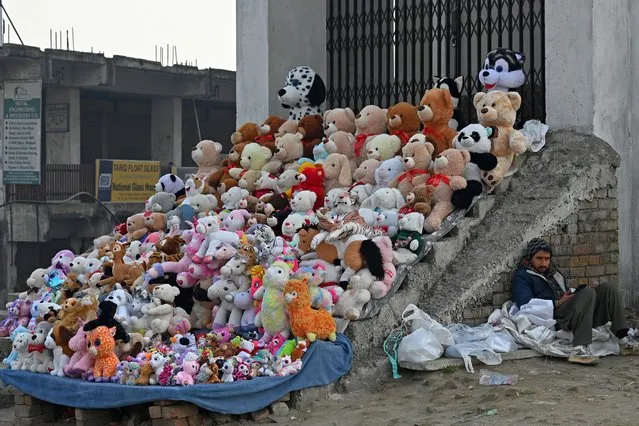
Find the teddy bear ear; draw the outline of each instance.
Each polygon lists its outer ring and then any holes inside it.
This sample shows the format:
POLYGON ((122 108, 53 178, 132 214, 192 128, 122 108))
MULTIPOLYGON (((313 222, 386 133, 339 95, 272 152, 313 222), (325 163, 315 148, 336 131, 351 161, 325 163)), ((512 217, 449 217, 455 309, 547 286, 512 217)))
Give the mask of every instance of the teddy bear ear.
POLYGON ((261 146, 260 148, 262 151, 264 155, 266 160, 269 160, 272 156, 272 151, 268 148, 264 146, 261 146))
POLYGON ((382 112, 384 115, 385 117, 388 113, 388 110, 390 109, 386 108, 381 110, 383 111, 382 112))
POLYGON ((350 121, 354 121, 355 119, 355 115, 353 111, 348 107, 347 106, 344 110, 346 114, 350 121))
POLYGON ((330 109, 325 111, 323 116, 323 120, 326 121, 328 116, 331 111, 330 109))
POLYGON ((442 97, 443 95, 443 99, 447 110, 449 110, 453 109, 452 100, 452 98, 449 90, 447 90, 444 89, 440 92, 442 97))
POLYGON ((469 151, 465 149, 461 149, 460 152, 464 160, 465 165, 466 164, 470 162, 471 158, 470 153, 469 151))
POLYGON ((521 105, 521 96, 516 92, 508 92, 507 95, 510 100, 511 103, 514 110, 519 110, 519 109, 521 105))
POLYGON ((473 104, 476 108, 478 105, 486 95, 486 93, 484 92, 480 92, 476 93, 473 99, 473 104))
POLYGON ((427 150, 430 154, 432 156, 435 150, 435 148, 433 144, 429 142, 427 142, 423 145, 425 145, 427 150))
POLYGON ((214 142, 213 144, 216 152, 219 154, 222 153, 223 148, 221 144, 218 142, 214 142))
POLYGON ((306 132, 303 127, 298 127, 298 130, 295 136, 301 139, 303 139, 306 133, 306 132))

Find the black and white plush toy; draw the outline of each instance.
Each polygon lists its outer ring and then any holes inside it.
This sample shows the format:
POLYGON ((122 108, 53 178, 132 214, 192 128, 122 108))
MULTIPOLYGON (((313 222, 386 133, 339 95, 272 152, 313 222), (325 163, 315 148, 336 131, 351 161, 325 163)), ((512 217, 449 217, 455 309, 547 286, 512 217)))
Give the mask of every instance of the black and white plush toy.
POLYGON ((481 179, 481 172, 491 170, 495 168, 497 164, 497 157, 490 152, 492 146, 491 137, 497 137, 497 127, 485 127, 479 124, 470 124, 462 129, 453 140, 453 147, 457 149, 463 149, 469 151, 471 156, 471 160, 465 167, 464 176, 467 181, 467 187, 463 189, 455 191, 452 196, 451 202, 458 208, 468 208, 474 197, 480 195, 483 190, 481 179))
POLYGON ((454 79, 449 77, 441 77, 435 76, 433 78, 434 88, 447 89, 450 93, 454 110, 452 119, 449 122, 449 126, 455 130, 456 130, 463 125, 461 121, 461 115, 458 108, 462 90, 463 90, 464 81, 464 77, 460 76, 454 79))
POLYGON ((278 98, 283 108, 289 109, 289 119, 294 120, 298 120, 307 115, 321 114, 320 106, 326 99, 326 87, 321 77, 311 68, 307 66, 299 66, 289 71, 284 87, 278 91, 278 98))
POLYGON ((498 91, 507 92, 512 89, 516 89, 523 85, 526 79, 523 67, 525 57, 523 53, 515 52, 511 50, 502 48, 498 48, 489 52, 485 59, 483 67, 479 72, 479 79, 484 88, 487 92, 494 91, 498 91))
POLYGON ((177 200, 180 196, 185 196, 185 187, 184 183, 182 179, 173 174, 166 174, 161 176, 155 186, 156 192, 165 192, 175 194, 177 200))

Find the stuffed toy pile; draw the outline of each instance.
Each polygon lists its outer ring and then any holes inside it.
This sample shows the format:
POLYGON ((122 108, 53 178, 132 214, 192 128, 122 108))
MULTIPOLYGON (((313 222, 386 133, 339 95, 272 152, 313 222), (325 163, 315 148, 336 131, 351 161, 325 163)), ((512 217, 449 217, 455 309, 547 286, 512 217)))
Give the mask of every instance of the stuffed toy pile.
POLYGON ((512 127, 522 100, 516 92, 493 91, 475 94, 474 103, 480 122, 456 131, 450 127, 454 105, 448 89, 439 87, 427 90, 418 106, 403 102, 384 108, 370 104, 356 114, 350 108, 338 108, 316 114, 326 95, 322 80, 309 66, 292 69, 279 96, 291 111, 288 119, 271 115, 260 122, 246 122, 231 135, 233 146, 227 157, 221 162, 221 144, 206 139, 198 143, 191 153, 199 171, 185 180, 172 174, 161 176, 144 210, 116 226, 112 234, 95 238, 92 251, 78 255, 66 249, 56 254, 49 267, 35 270, 27 281, 28 290, 8 304, 9 317, 0 324, 0 335, 12 338, 14 350, 5 361, 12 369, 133 385, 183 385, 232 382, 262 376, 285 376, 301 371, 304 352, 317 339, 336 341, 336 317, 357 321, 369 300, 384 298, 396 284, 397 266, 417 261, 423 249, 423 235, 437 231, 445 218, 457 208, 467 208, 484 190, 498 185, 509 169, 514 157, 527 149, 527 138, 512 127))

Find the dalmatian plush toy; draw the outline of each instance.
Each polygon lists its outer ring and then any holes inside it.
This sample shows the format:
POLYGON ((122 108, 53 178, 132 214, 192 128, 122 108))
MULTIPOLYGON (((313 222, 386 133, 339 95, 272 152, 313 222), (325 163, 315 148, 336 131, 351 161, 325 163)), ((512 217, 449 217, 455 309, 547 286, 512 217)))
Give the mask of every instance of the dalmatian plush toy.
POLYGON ((526 79, 523 67, 525 57, 523 53, 519 53, 508 49, 498 48, 488 53, 485 59, 483 68, 479 72, 479 79, 484 88, 487 92, 494 91, 500 91, 507 92, 512 89, 516 89, 523 85, 526 79))
POLYGON ((289 71, 284 87, 278 91, 278 98, 283 108, 289 109, 289 114, 288 118, 291 120, 298 120, 307 115, 321 114, 320 105, 326 100, 326 87, 321 77, 311 68, 307 66, 299 66, 289 71))

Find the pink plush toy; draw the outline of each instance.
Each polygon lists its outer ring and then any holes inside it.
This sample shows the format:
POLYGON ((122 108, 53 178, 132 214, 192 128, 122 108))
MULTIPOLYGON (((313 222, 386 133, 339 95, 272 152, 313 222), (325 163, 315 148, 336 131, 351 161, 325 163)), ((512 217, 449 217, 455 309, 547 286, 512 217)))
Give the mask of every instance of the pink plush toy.
POLYGON ((79 320, 80 326, 77 332, 69 341, 69 348, 75 352, 72 356, 68 364, 64 368, 65 374, 70 377, 80 377, 90 372, 93 368, 94 360, 89 353, 87 347, 87 335, 84 330, 84 322, 80 321, 79 320))
POLYGON ((285 343, 286 339, 281 333, 276 333, 272 338, 266 345, 266 348, 271 354, 276 355, 279 350, 284 343, 285 343))
POLYGON ((228 231, 232 231, 233 232, 243 230, 246 226, 246 222, 251 218, 251 214, 247 210, 243 209, 237 209, 232 211, 224 217, 222 223, 222 227, 228 231))
POLYGON ((373 237, 373 240, 380 249, 383 268, 385 275, 383 280, 373 282, 370 288, 371 296, 376 299, 384 297, 392 287, 396 274, 396 269, 392 262, 393 262, 392 240, 387 236, 373 237))
POLYGON ((230 342, 233 336, 234 332, 233 328, 229 323, 227 325, 221 328, 215 329, 217 330, 212 331, 213 336, 217 343, 226 343, 230 342))
POLYGON ((183 386, 188 385, 193 385, 195 376, 199 370, 200 366, 197 361, 188 360, 183 362, 182 366, 182 370, 175 376, 175 380, 176 384, 183 386))

